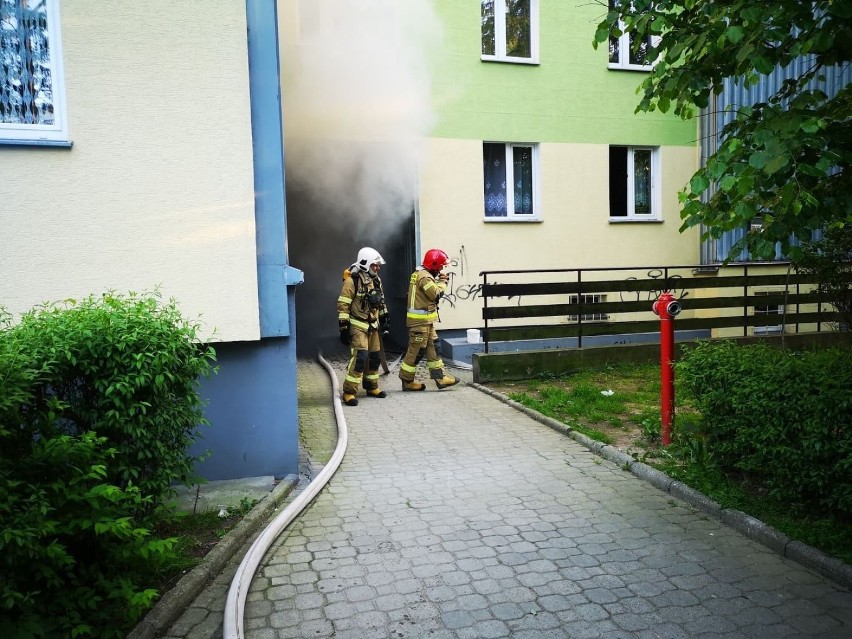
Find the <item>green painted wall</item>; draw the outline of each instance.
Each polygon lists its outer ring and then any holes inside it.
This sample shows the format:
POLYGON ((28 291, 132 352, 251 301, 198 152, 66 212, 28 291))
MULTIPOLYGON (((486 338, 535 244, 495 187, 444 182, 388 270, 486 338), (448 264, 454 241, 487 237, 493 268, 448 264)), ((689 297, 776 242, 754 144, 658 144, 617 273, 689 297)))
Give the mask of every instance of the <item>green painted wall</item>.
POLYGON ((603 14, 603 4, 566 0, 539 0, 539 65, 531 65, 480 61, 480 2, 476 0, 435 0, 436 10, 444 26, 442 47, 436 54, 436 72, 433 79, 437 123, 432 133, 435 137, 536 142, 571 142, 609 144, 695 145, 697 141, 697 121, 683 121, 671 114, 634 114, 638 98, 636 89, 644 77, 642 72, 608 70, 606 47, 592 48, 596 25, 603 14))

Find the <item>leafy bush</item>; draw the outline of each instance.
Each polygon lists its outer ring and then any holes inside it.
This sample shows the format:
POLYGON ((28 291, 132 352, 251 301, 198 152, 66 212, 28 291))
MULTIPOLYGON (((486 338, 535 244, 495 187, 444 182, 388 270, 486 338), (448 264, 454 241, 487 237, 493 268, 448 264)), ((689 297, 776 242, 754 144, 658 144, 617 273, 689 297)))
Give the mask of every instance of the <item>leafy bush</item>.
POLYGON ((795 262, 797 269, 803 273, 816 276, 818 283, 818 289, 823 299, 833 306, 839 315, 839 320, 834 327, 839 330, 848 332, 852 331, 852 225, 828 229, 820 240, 803 243, 801 254, 795 262))
POLYGON ((852 369, 849 350, 790 352, 763 345, 740 346, 732 342, 703 342, 685 350, 678 367, 679 381, 693 397, 704 418, 706 444, 715 461, 724 469, 742 471, 760 481, 773 496, 805 503, 812 501, 844 517, 852 515, 852 393, 852 369))
POLYGON ((162 304, 157 294, 105 295, 32 310, 12 327, 7 314, 0 313, 0 517, 4 523, 0 541, 0 635, 7 637, 120 637, 153 601, 157 592, 145 587, 145 577, 170 555, 172 542, 152 540, 149 533, 175 481, 191 482, 194 461, 186 452, 205 421, 197 388, 199 377, 210 373, 213 350, 197 343, 195 326, 184 321, 174 303, 162 304))
POLYGON ((176 479, 190 484, 195 460, 185 453, 196 437, 200 425, 206 424, 197 390, 199 377, 210 374, 214 353, 211 347, 200 345, 196 339, 197 327, 182 318, 173 300, 164 305, 157 294, 123 296, 107 294, 57 306, 44 306, 24 315, 18 325, 0 334, 7 357, 0 370, 10 369, 30 383, 23 388, 3 388, 3 392, 25 393, 27 399, 11 405, 11 415, 0 402, 0 415, 7 423, 12 419, 19 424, 18 436, 3 443, 20 454, 29 451, 33 434, 44 437, 93 431, 106 438, 117 453, 108 469, 107 480, 121 488, 133 484, 151 498, 149 510, 159 505, 176 479))

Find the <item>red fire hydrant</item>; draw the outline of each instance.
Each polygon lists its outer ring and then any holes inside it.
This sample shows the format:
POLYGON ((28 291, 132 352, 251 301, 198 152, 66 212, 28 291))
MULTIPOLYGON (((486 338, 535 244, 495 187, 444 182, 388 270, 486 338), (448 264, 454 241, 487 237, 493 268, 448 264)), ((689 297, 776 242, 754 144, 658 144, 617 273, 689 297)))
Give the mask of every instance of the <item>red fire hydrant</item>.
POLYGON ((674 327, 673 320, 681 311, 680 302, 668 291, 663 291, 652 306, 653 312, 659 316, 661 321, 660 333, 661 345, 661 434, 663 446, 668 446, 671 442, 672 421, 674 413, 674 327))

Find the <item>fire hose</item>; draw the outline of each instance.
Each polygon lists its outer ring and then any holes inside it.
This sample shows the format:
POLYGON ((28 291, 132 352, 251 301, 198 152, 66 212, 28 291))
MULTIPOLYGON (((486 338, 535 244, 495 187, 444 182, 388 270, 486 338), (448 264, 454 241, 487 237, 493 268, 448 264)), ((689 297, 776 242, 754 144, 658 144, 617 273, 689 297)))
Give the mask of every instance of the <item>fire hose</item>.
POLYGON ((335 418, 338 431, 338 441, 332 457, 322 470, 294 500, 280 512, 258 536, 242 560, 231 583, 227 597, 224 612, 223 639, 244 639, 244 617, 245 603, 252 580, 266 552, 287 527, 310 503, 331 478, 341 463, 348 444, 348 430, 341 403, 337 375, 320 351, 317 359, 326 369, 331 379, 335 418))

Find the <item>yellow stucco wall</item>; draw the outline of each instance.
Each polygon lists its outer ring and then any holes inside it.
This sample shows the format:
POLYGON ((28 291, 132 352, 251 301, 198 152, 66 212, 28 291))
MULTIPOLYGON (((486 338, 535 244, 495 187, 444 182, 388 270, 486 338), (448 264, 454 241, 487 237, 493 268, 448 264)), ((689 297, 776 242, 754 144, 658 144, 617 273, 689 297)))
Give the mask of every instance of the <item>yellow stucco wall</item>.
POLYGON ((245 3, 211 0, 202 3, 122 0, 107 3, 77 0, 61 4, 61 27, 71 149, 0 146, 0 304, 16 315, 40 303, 107 291, 149 290, 160 285, 164 297, 175 297, 186 317, 200 318, 207 334, 217 341, 258 339, 259 333, 256 270, 252 154, 245 10, 245 3))
POLYGON ((442 306, 440 328, 448 329, 480 326, 482 301, 474 292, 482 270, 617 267, 697 264, 699 260, 699 241, 697 229, 681 234, 677 193, 697 169, 697 151, 696 147, 666 146, 661 148, 662 223, 609 223, 608 145, 542 143, 540 147, 542 222, 485 222, 483 212, 482 142, 476 140, 430 139, 420 182, 419 218, 422 249, 441 248, 453 258, 453 285, 462 294, 442 306))

